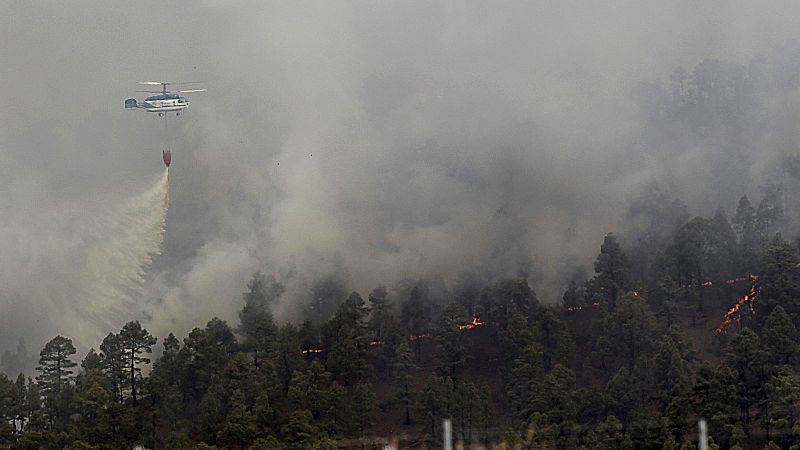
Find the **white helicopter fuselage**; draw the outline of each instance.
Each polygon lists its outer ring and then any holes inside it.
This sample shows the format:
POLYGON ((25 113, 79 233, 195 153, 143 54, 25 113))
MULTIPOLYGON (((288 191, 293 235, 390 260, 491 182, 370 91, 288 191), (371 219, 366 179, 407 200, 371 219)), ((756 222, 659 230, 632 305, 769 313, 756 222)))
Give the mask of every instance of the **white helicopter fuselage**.
POLYGON ((189 103, 185 97, 181 97, 174 94, 169 94, 163 95, 163 94, 146 98, 140 106, 149 112, 159 112, 180 111, 189 107, 189 103))
POLYGON ((125 102, 125 109, 143 109, 149 112, 163 113, 166 112, 178 112, 189 107, 189 100, 176 94, 168 93, 148 97, 141 102, 138 102, 134 99, 127 99, 125 102))

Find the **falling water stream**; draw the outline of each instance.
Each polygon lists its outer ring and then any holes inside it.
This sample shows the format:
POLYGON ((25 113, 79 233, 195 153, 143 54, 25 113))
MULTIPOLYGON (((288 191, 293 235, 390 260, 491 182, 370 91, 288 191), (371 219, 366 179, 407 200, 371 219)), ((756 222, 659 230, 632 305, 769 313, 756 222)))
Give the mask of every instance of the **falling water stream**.
MULTIPOLYGON (((154 256, 158 255, 165 235, 166 218, 169 202, 169 169, 139 191, 114 198, 88 198, 74 204, 66 205, 42 217, 31 218, 30 222, 10 228, 0 228, 0 256, 11 269, 0 275, 0 310, 13 311, 15 302, 36 306, 37 319, 27 327, 41 327, 34 334, 54 336, 58 333, 71 338, 79 345, 96 347, 106 333, 118 330, 123 322, 134 319, 137 302, 145 292, 146 271, 154 256)), ((22 323, 15 323, 12 315, 0 319, 0 327, 6 327, 12 333, 26 334, 22 323)))

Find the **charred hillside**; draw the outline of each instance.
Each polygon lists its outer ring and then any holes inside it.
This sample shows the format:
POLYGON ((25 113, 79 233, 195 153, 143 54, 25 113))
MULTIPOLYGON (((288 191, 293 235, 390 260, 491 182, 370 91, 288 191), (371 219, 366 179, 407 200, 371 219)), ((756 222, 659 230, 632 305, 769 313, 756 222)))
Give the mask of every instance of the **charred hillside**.
MULTIPOLYGON (((391 281, 360 293, 353 291, 344 275, 308 264, 308 274, 282 278, 279 268, 253 274, 241 298, 212 298, 195 284, 194 297, 178 295, 145 305, 146 322, 131 320, 79 356, 72 336, 55 336, 40 349, 34 374, 24 345, 0 358, 0 448, 47 449, 127 448, 135 444, 158 449, 291 449, 438 448, 443 418, 452 419, 456 442, 465 448, 672 449, 694 449, 697 419, 708 421, 710 449, 796 449, 800 438, 800 269, 796 235, 800 200, 793 195, 800 179, 800 157, 785 118, 785 93, 800 89, 800 44, 789 43, 744 65, 706 59, 689 72, 678 67, 666 83, 641 83, 632 94, 643 119, 636 147, 606 166, 599 177, 619 186, 636 177, 638 186, 623 192, 628 209, 617 212, 619 199, 601 195, 590 209, 587 195, 561 174, 544 188, 530 178, 524 148, 498 158, 485 173, 444 160, 440 167, 450 175, 426 189, 453 195, 431 198, 416 190, 391 215, 360 209, 361 202, 348 199, 342 212, 345 231, 315 235, 367 280, 394 267, 410 267, 420 276, 391 281), (189 306, 205 312, 235 304, 229 322, 216 317, 184 334, 153 335, 147 328, 177 329, 191 317, 182 301, 202 298, 207 302, 189 306), (447 276, 419 264, 431 261, 456 261, 447 276), (384 230, 411 229, 406 239, 384 239, 384 230), (562 190, 581 199, 573 202, 548 195, 562 190), (591 254, 592 270, 581 269, 582 256, 591 254), (596 223, 576 212, 593 209, 596 223), (358 242, 358 248, 345 253, 338 247, 358 242), (384 217, 380 227, 364 218, 384 217), (614 221, 618 231, 601 237, 614 221), (417 219, 397 226, 396 217, 417 219), (602 223, 603 231, 583 245, 602 223), (688 205, 705 212, 693 217, 688 205), (411 258, 395 265, 399 254, 411 258)), ((254 236, 297 236, 299 222, 326 225, 328 217, 289 217, 273 234, 252 234, 235 251, 263 245, 254 236)), ((149 246, 137 254, 150 255, 163 236, 163 208, 148 223, 149 246)), ((167 193, 165 175, 148 199, 163 206, 167 193)), ((227 272, 229 259, 222 258, 206 267, 205 277, 227 272)), ((86 309, 67 308, 81 332, 86 309)), ((285 239, 277 254, 295 255, 292 239, 285 239)), ((108 280, 116 280, 120 267, 103 264, 108 280)), ((390 169, 371 173, 383 187, 390 169)), ((369 185, 353 185, 358 194, 377 191, 369 185)), ((282 211, 313 211, 290 203, 282 211)), ((191 280, 211 284, 190 268, 191 280)), ((415 175, 399 170, 403 185, 415 175)), ((88 308, 105 318, 109 308, 88 308)), ((138 277, 143 262, 127 269, 138 277)), ((298 170, 303 184, 312 177, 298 170)))
MULTIPOLYGON (((437 447, 443 418, 452 418, 456 439, 466 447, 505 446, 531 448, 682 448, 695 440, 695 420, 706 418, 714 444, 724 448, 759 448, 765 444, 787 448, 795 439, 800 384, 797 322, 800 318, 800 258, 793 243, 760 232, 748 237, 746 227, 727 234, 724 221, 695 218, 681 226, 643 280, 632 276, 636 268, 613 234, 607 235, 595 262, 595 275, 584 283, 571 283, 560 306, 543 305, 524 279, 502 279, 479 288, 475 297, 453 294, 436 299, 423 281, 415 284, 404 299, 379 286, 364 299, 355 291, 342 300, 319 295, 311 305, 332 308, 328 320, 276 324, 269 309, 284 291, 278 280, 257 273, 249 283, 237 325, 214 319, 180 339, 171 334, 159 341, 135 320, 108 336, 77 365, 72 341, 59 335, 41 349, 36 378, 0 376, 3 444, 15 448, 122 448, 136 442, 155 448, 358 448, 392 443, 408 448, 437 447)), ((319 294, 337 289, 316 289, 319 294)))

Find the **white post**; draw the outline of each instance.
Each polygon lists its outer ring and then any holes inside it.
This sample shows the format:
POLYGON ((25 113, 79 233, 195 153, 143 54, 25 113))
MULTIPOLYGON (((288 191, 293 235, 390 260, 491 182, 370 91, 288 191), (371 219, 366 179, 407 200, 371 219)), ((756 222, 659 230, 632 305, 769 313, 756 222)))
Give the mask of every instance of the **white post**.
POLYGON ((698 450, 707 450, 707 425, 705 419, 700 419, 698 423, 699 432, 698 435, 699 442, 698 445, 698 450))
POLYGON ((443 442, 444 440, 443 450, 452 450, 452 436, 451 419, 444 419, 443 424, 443 442))

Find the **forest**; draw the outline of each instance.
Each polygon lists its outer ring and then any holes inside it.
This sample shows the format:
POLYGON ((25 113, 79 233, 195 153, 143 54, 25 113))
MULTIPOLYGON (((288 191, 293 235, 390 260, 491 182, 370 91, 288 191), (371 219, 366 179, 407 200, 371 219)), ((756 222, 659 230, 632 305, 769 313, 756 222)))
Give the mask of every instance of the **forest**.
POLYGON ((424 281, 412 285, 404 298, 378 286, 365 298, 330 279, 315 285, 304 323, 276 323, 269 309, 285 289, 277 280, 257 272, 249 283, 237 324, 215 318, 180 339, 172 334, 157 340, 136 320, 109 334, 78 363, 71 339, 57 335, 41 349, 35 377, 0 375, 0 446, 18 449, 54 449, 129 448, 135 443, 151 448, 299 449, 380 448, 389 443, 405 448, 440 448, 442 419, 451 418, 457 443, 465 448, 695 449, 697 419, 708 420, 710 449, 800 448, 800 334, 800 258, 795 244, 770 231, 783 214, 775 198, 766 195, 755 209, 743 196, 730 223, 721 209, 711 219, 695 217, 682 224, 639 279, 634 264, 613 233, 605 237, 594 265, 594 275, 583 284, 571 283, 560 306, 543 305, 524 278, 505 278, 484 286, 466 285, 438 300, 424 281))
MULTIPOLYGON (((710 449, 800 449, 800 260, 796 229, 797 212, 789 195, 799 165, 796 151, 787 151, 780 163, 785 175, 762 187, 757 203, 743 195, 727 212, 723 206, 695 217, 669 190, 655 184, 631 200, 620 231, 604 236, 590 273, 571 276, 558 303, 540 301, 526 276, 466 276, 449 288, 432 278, 373 288, 369 293, 350 292, 345 282, 325 276, 309 288, 302 321, 276 321, 272 311, 286 287, 272 275, 256 272, 245 288, 236 323, 214 318, 183 336, 154 336, 137 320, 130 320, 81 357, 69 336, 55 336, 40 349, 34 373, 0 373, 0 449, 124 449, 137 445, 157 449, 330 449, 441 448, 443 419, 452 419, 455 444, 461 448, 686 450, 697 448, 697 420, 707 420, 710 449)), ((633 94, 653 125, 641 139, 678 144, 688 135, 725 149, 733 162, 748 165, 738 156, 757 141, 756 129, 765 123, 757 113, 778 93, 800 84, 792 65, 774 63, 800 61, 800 46, 793 45, 743 66, 706 59, 691 72, 677 68, 667 87, 642 83, 633 94)), ((737 168, 732 162, 713 175, 724 192, 739 192, 729 172, 737 168)), ((24 366, 24 351, 3 355, 4 368, 24 366)))

